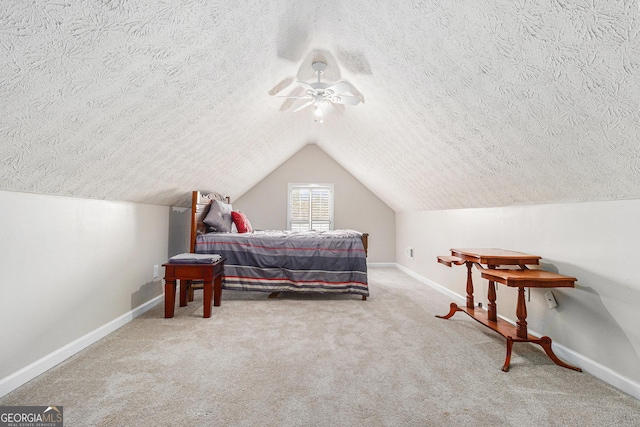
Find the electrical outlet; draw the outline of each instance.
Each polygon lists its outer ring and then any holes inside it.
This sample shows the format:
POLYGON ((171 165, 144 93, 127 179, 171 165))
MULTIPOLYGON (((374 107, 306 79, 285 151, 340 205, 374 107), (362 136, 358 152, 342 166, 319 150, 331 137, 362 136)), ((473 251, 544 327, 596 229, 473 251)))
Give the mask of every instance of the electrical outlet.
POLYGON ((412 247, 406 247, 405 250, 405 256, 408 258, 412 259, 414 258, 413 249, 412 247))
POLYGON ((159 274, 159 265, 154 265, 153 272, 153 279, 158 278, 159 274))
POLYGON ((549 291, 544 294, 550 310, 551 309, 558 306, 557 302, 552 292, 553 291, 549 291))

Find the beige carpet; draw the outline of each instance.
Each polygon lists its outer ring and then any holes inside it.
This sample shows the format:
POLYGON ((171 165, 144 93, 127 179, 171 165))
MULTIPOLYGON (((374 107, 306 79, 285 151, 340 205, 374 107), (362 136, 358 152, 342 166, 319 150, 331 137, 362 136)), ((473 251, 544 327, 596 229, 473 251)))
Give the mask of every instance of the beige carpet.
POLYGON ((589 375, 555 366, 543 353, 529 344, 515 344, 510 372, 501 372, 505 351, 504 339, 460 312, 448 321, 433 317, 448 312, 449 298, 393 268, 370 268, 371 297, 365 302, 354 296, 290 295, 271 300, 261 293, 223 292, 223 306, 214 309, 211 319, 202 319, 201 292, 187 308, 177 308, 174 319, 164 319, 162 305, 153 309, 87 349, 1 399, 0 405, 64 405, 65 426, 534 426, 621 426, 640 425, 640 402, 589 375))

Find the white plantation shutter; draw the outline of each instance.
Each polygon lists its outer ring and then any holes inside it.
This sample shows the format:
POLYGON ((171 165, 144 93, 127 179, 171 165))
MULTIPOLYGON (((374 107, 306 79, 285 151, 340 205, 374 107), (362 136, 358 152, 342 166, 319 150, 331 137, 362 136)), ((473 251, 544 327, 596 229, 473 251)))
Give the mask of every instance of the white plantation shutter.
POLYGON ((289 204, 290 214, 289 229, 295 231, 307 231, 311 229, 310 224, 310 190, 307 188, 292 188, 290 191, 290 200, 289 204))
POLYGON ((332 229, 331 207, 330 198, 331 194, 330 189, 325 187, 326 188, 313 188, 311 191, 311 229, 318 231, 326 231, 332 229))
POLYGON ((333 208, 332 204, 333 188, 332 184, 289 184, 289 204, 288 208, 289 216, 289 229, 295 231, 307 231, 311 230, 320 231, 324 231, 333 229, 333 208))

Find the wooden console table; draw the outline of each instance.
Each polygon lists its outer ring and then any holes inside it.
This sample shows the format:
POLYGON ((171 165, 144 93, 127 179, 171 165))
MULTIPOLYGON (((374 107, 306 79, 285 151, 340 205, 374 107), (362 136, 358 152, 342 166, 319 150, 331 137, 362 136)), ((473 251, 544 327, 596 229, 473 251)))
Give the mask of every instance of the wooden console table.
POLYGON ((540 345, 551 360, 560 366, 578 371, 582 369, 570 365, 559 359, 552 350, 552 340, 546 336, 539 338, 528 334, 526 318, 527 314, 524 287, 531 287, 551 288, 556 287, 574 287, 575 278, 541 270, 529 270, 526 265, 537 265, 541 257, 508 250, 488 248, 475 248, 471 249, 451 249, 451 256, 437 256, 438 262, 448 266, 465 264, 467 268, 466 299, 466 307, 461 307, 454 303, 450 303, 450 310, 447 315, 435 317, 448 319, 458 312, 464 312, 479 322, 500 334, 507 339, 507 354, 502 370, 506 372, 509 368, 513 342, 529 342, 540 345), (518 288, 518 295, 516 311, 517 321, 515 326, 497 317, 495 282, 518 288), (472 271, 474 265, 481 271, 482 277, 489 281, 487 311, 480 309, 476 310, 474 306, 472 271), (502 265, 517 265, 521 269, 496 269, 502 265))
POLYGON ((165 267, 165 318, 172 318, 174 315, 176 284, 176 280, 180 280, 180 307, 187 306, 187 293, 191 286, 192 281, 201 279, 204 283, 203 288, 203 318, 211 318, 212 295, 213 297, 213 306, 220 306, 221 301, 222 283, 222 277, 224 270, 224 258, 212 263, 201 264, 185 263, 167 263, 162 265, 165 267))

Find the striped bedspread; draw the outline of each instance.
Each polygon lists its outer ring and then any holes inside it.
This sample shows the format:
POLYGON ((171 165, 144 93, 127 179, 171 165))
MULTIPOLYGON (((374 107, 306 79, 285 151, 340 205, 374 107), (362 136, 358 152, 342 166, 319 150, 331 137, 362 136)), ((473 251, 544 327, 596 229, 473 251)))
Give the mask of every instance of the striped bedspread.
POLYGON ((227 289, 278 292, 304 292, 309 291, 339 293, 348 293, 368 296, 366 256, 359 232, 348 230, 334 230, 325 232, 257 231, 250 233, 209 233, 197 236, 195 248, 195 252, 201 254, 218 254, 226 258, 224 270, 223 288, 227 289))

